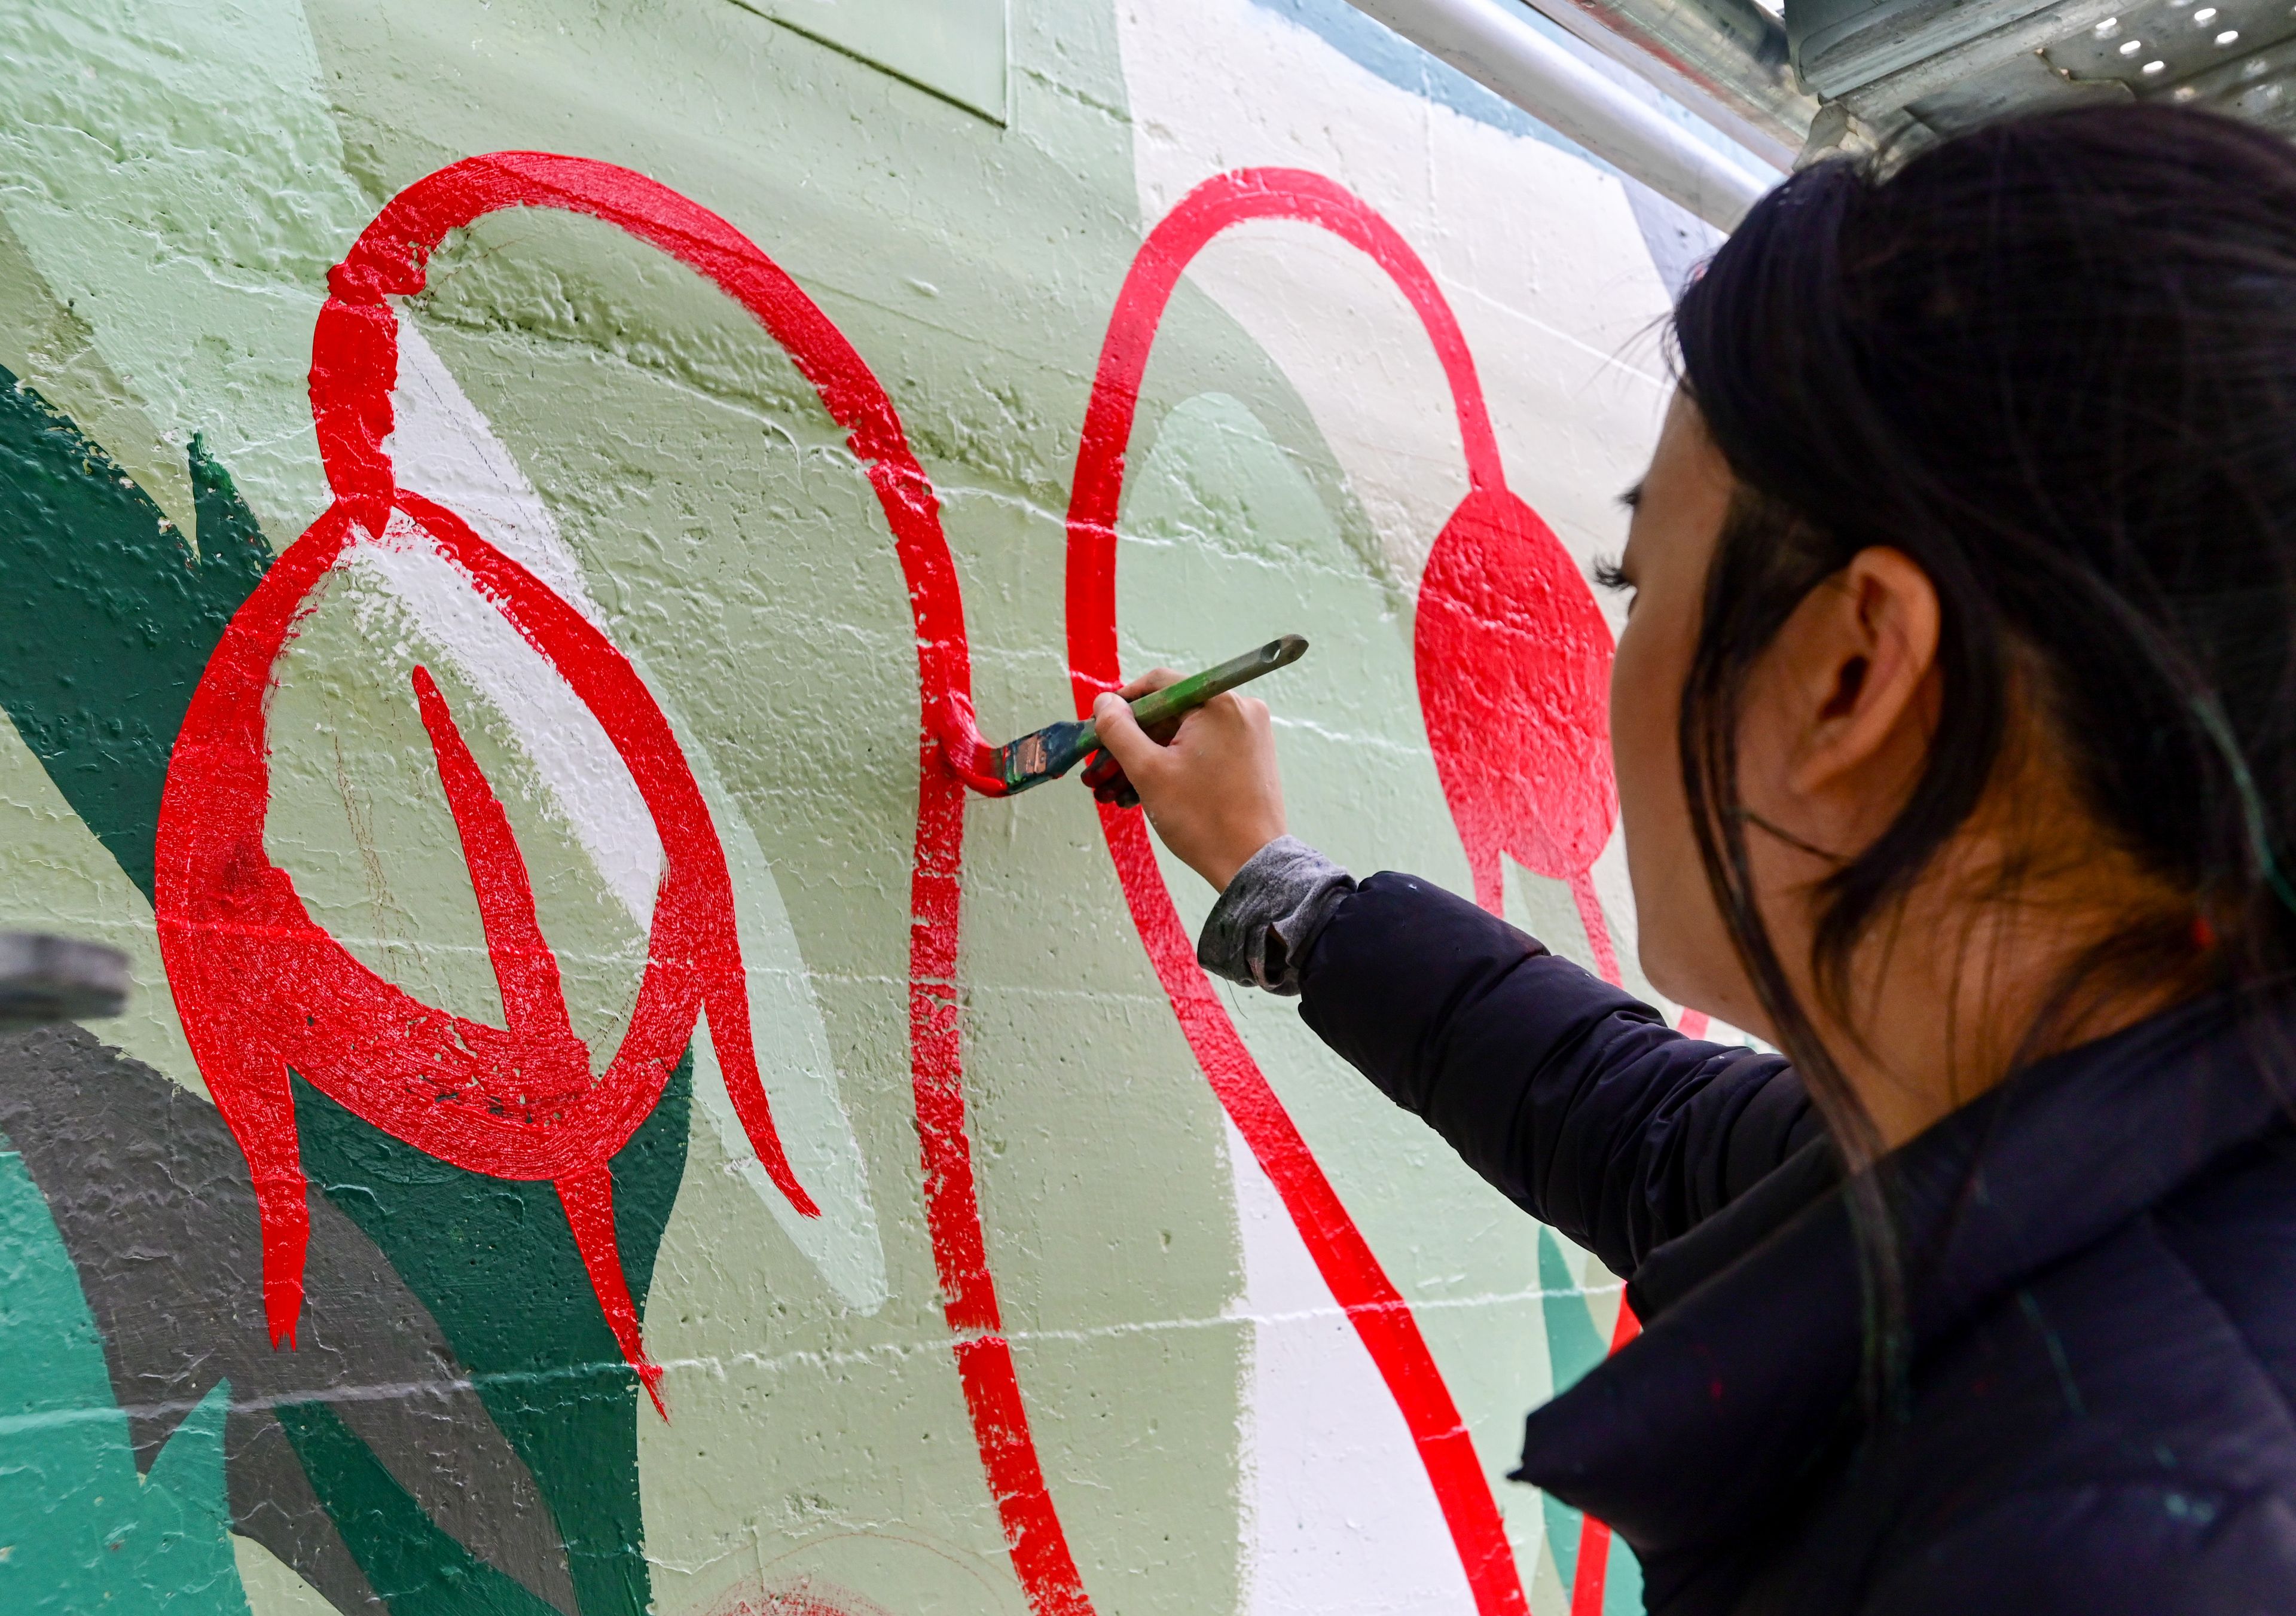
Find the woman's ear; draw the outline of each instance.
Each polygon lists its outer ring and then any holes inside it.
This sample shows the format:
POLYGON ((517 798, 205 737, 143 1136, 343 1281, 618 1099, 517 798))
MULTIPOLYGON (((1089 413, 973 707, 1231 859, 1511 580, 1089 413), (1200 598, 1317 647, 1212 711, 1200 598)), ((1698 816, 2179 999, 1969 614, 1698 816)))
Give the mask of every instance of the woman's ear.
POLYGON ((1935 715, 1939 611, 1935 588, 1922 569, 1898 549, 1874 547, 1862 551, 1801 602, 1769 650, 1774 682, 1766 722, 1784 722, 1791 739, 1776 751, 1780 782, 1792 795, 1819 809, 1832 833, 1854 834, 1875 809, 1885 823, 1926 758, 1935 715))

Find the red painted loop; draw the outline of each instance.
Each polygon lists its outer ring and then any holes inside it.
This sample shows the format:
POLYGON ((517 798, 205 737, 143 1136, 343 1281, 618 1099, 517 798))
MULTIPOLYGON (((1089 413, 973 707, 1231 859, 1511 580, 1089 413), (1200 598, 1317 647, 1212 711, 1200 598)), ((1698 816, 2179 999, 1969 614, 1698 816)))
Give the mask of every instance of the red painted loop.
POLYGON ((1398 232, 1365 202, 1328 178, 1305 170, 1270 168, 1234 171, 1199 185, 1154 228, 1136 255, 1111 314, 1083 426, 1068 519, 1070 538, 1067 600, 1072 680, 1079 717, 1088 712, 1095 695, 1120 685, 1115 636, 1113 547, 1128 447, 1143 377, 1163 314, 1184 268, 1210 240, 1234 225, 1254 220, 1287 220, 1315 225, 1357 246, 1389 274, 1422 322, 1451 390, 1472 488, 1505 488, 1504 471, 1480 381, 1463 332, 1431 271, 1398 232), (1078 565, 1080 542, 1107 551, 1106 566, 1078 565))
MULTIPOLYGON (((1102 807, 1102 822, 1125 896, 1154 969, 1208 1081, 1277 1190, 1322 1276, 1353 1323, 1411 1431, 1481 1616, 1522 1616, 1528 1606, 1503 1522, 1471 1440, 1416 1323, 1236 1031, 1217 991, 1195 961, 1194 947, 1164 884, 1141 813, 1102 807)), ((1184 267, 1220 231, 1250 219, 1284 219, 1316 225, 1364 250, 1394 279, 1424 326, 1452 390, 1470 475, 1469 521, 1518 531, 1514 510, 1538 521, 1508 491, 1473 361, 1455 316, 1427 267, 1399 234, 1364 201, 1323 176, 1297 169, 1261 168, 1225 174, 1197 187, 1149 234, 1118 295, 1085 418, 1069 516, 1067 619, 1072 682, 1079 717, 1099 692, 1122 684, 1116 631, 1115 541, 1125 463, 1143 376, 1163 313, 1184 267)))
MULTIPOLYGON (((791 355, 862 463, 891 530, 913 612, 922 731, 911 895, 910 1051, 929 1226, 964 1389, 986 1472, 1020 1578, 1037 1616, 1089 1616, 1090 1607, 1038 1465, 988 1265, 965 1122, 955 996, 965 783, 985 786, 988 750, 973 721, 963 601, 932 490, 888 396, 845 336, 779 267, 724 219, 642 175, 607 164, 545 153, 504 152, 465 160, 417 182, 387 204, 336 270, 315 332, 311 381, 316 426, 335 504, 276 563, 228 629, 195 693, 162 800, 159 903, 162 951, 193 1054, 251 1163, 264 1227, 266 1307, 275 1337, 293 1338, 308 1218, 286 1072, 289 1064, 369 1120, 425 1150, 485 1140, 474 1170, 554 1178, 603 1311, 630 1359, 654 1384, 613 1244, 611 1177, 601 1166, 652 1108, 702 1002, 737 1112, 776 1185, 808 1216, 817 1210, 790 1173, 754 1071, 729 882, 714 828, 674 736, 627 660, 559 597, 443 509, 398 488, 383 445, 392 429, 398 330, 387 298, 420 292, 430 256, 448 232, 502 207, 552 207, 596 217, 668 251, 734 297, 791 355), (551 1153, 509 1154, 504 1127, 462 1104, 453 1043, 504 1035, 422 1006, 359 965, 320 931, 262 846, 268 789, 261 701, 279 651, 311 591, 356 535, 382 533, 395 510, 414 520, 554 664, 601 719, 652 811, 667 857, 636 1010, 578 1141, 557 1119, 551 1153)), ((512 887, 478 784, 463 779, 475 885, 512 887)), ((497 973, 533 971, 514 897, 498 907, 497 973)))
MULTIPOLYGON (((499 152, 462 160, 416 182, 387 204, 330 278, 331 293, 315 343, 312 394, 323 463, 338 498, 367 503, 386 497, 394 486, 381 446, 394 421, 390 396, 397 372, 397 324, 383 297, 416 295, 425 288, 429 258, 448 233, 505 207, 547 207, 597 217, 676 257, 747 308, 791 355, 865 468, 895 538, 916 620, 921 682, 938 740, 950 718, 942 693, 970 694, 970 666, 961 598, 932 490, 882 387, 841 332, 775 262, 723 218, 644 175, 598 161, 543 152, 499 152)), ((979 736, 952 735, 960 747, 979 736)))
POLYGON ((1240 169, 1201 184, 1154 229, 1136 257, 1108 330, 1081 439, 1070 516, 1072 559, 1079 532, 1110 553, 1106 568, 1070 566, 1068 595, 1072 680, 1080 715, 1098 692, 1120 684, 1114 636, 1113 542, 1128 439, 1143 376, 1164 308, 1185 266, 1218 234, 1244 220, 1283 219, 1316 225, 1359 248, 1389 273, 1421 321, 1451 389, 1471 491, 1437 540, 1422 581, 1414 648, 1418 685, 1440 781, 1474 874, 1477 902, 1501 912, 1500 857, 1512 851, 1532 869, 1571 882, 1598 961, 1618 980, 1606 925, 1586 874, 1608 840, 1616 813, 1606 746, 1610 631, 1570 557, 1538 515, 1509 490, 1480 383, 1461 328, 1430 270, 1398 232, 1364 201, 1326 178, 1300 169, 1240 169))

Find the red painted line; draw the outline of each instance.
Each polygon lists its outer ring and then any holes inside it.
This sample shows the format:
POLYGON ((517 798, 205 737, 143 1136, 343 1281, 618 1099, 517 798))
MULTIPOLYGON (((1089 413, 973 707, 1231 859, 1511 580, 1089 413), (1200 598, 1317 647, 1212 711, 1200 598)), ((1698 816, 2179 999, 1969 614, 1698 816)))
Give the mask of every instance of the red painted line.
MULTIPOLYGON (((1326 1284, 1349 1317, 1410 1429, 1481 1616, 1520 1616, 1528 1607, 1501 1516, 1470 1438, 1415 1322, 1242 1040, 1203 971, 1157 866, 1142 813, 1102 807, 1102 823, 1128 903, 1149 957, 1208 1081, 1277 1190, 1326 1284)), ((1125 463, 1142 379, 1164 309, 1185 265, 1218 233, 1244 220, 1284 219, 1318 226, 1363 250, 1391 275, 1426 329, 1452 391, 1480 521, 1518 527, 1472 357, 1456 321, 1428 268, 1398 232, 1359 198, 1324 177, 1299 169, 1238 170, 1200 185, 1154 228, 1136 256, 1111 315, 1082 431, 1069 519, 1067 618, 1072 685, 1080 717, 1099 693, 1122 684, 1116 634, 1115 540, 1125 463)))
MULTIPOLYGON (((910 1024, 927 1220, 976 1439, 1019 1576, 1036 1616, 1088 1616, 1090 1607, 1037 1464, 985 1251, 964 1119, 955 987, 965 786, 1001 794, 972 716, 963 601, 932 491, 882 387, 832 322, 762 250, 719 217, 640 174, 586 159, 509 152, 458 161, 394 197, 335 269, 315 332, 311 386, 316 427, 334 503, 274 564, 213 652, 176 744, 160 813, 157 911, 163 956, 194 1057, 250 1162, 263 1227, 266 1307, 274 1339, 293 1341, 308 1225, 287 1071, 290 1066, 379 1128, 470 1170, 556 1182, 605 1313, 632 1365, 649 1369, 613 1246, 608 1159, 650 1112, 704 1011, 735 1107, 767 1171, 800 1212, 818 1212, 786 1162, 755 1067, 730 883, 713 824, 675 737, 628 661, 570 606, 443 507, 398 487, 384 443, 392 429, 398 324, 388 299, 422 291, 429 257, 448 233, 500 208, 553 207, 603 219, 678 258, 740 302, 784 349, 847 434, 890 525, 912 605, 923 727, 911 899, 910 1024), (275 662, 323 578, 359 535, 381 535, 394 511, 405 513, 556 668, 602 722, 655 818, 666 860, 636 1007, 611 1069, 580 1096, 543 1115, 498 1116, 481 1103, 511 1035, 423 1006, 361 965, 316 924, 263 846, 269 784, 262 709, 275 662)), ((484 781, 450 759, 452 718, 417 685, 483 903, 495 904, 488 936, 514 1029, 541 988, 544 945, 526 935, 505 876, 516 850, 491 822, 484 781)))
POLYGON ((613 1210, 611 1170, 603 1167, 592 1172, 564 1174, 554 1183, 571 1232, 591 1276, 603 1313, 624 1358, 637 1372, 659 1415, 668 1418, 661 1388, 663 1372, 644 1351, 638 1315, 620 1266, 613 1210))
MULTIPOLYGON (((529 874, 505 812, 467 747, 432 677, 419 664, 411 674, 421 715, 431 740, 440 777, 463 847, 509 1033, 496 1067, 484 1075, 494 1103, 535 1117, 556 1119, 592 1085, 587 1048, 572 1032, 555 958, 538 925, 529 874)), ((619 1263, 609 1169, 561 1176, 555 1183, 580 1257, 618 1347, 640 1377, 658 1411, 667 1417, 660 1390, 661 1371, 644 1353, 637 1315, 619 1263)))
POLYGON ((1575 872, 1568 878, 1576 907, 1585 929, 1599 974, 1613 986, 1623 986, 1622 977, 1605 916, 1594 886, 1591 867, 1575 872))

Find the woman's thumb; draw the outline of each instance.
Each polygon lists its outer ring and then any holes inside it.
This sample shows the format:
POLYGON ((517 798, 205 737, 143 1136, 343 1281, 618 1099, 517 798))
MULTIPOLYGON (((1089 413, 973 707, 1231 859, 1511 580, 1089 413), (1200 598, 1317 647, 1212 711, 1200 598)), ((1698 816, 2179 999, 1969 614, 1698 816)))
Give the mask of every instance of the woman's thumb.
POLYGON ((1135 718, 1129 704, 1111 692, 1104 692, 1095 700, 1094 713, 1095 731, 1103 747, 1133 778, 1137 779, 1143 767, 1152 773, 1161 761, 1160 755, 1164 749, 1146 734, 1135 718))

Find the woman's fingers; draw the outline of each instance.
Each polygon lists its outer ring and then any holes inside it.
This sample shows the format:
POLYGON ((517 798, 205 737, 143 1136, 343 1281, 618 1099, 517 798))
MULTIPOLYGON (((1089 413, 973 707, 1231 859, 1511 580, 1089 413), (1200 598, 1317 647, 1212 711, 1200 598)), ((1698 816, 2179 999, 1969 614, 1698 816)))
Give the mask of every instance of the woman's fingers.
POLYGON ((1117 693, 1125 701, 1129 701, 1178 682, 1185 676, 1168 668, 1158 667, 1128 681, 1117 693))
POLYGON ((1124 694, 1103 693, 1095 700, 1094 713, 1095 729, 1103 748, 1128 775, 1135 775, 1136 768, 1151 772, 1160 765, 1164 748, 1146 734, 1136 719, 1129 705, 1131 686, 1128 685, 1124 694))
POLYGON ((1142 730, 1124 698, 1104 693, 1095 705, 1095 721, 1105 751, 1114 759, 1168 849, 1222 890, 1246 860, 1284 831, 1280 778, 1274 753, 1272 722, 1265 703, 1229 693, 1185 715, 1168 744, 1142 730))

